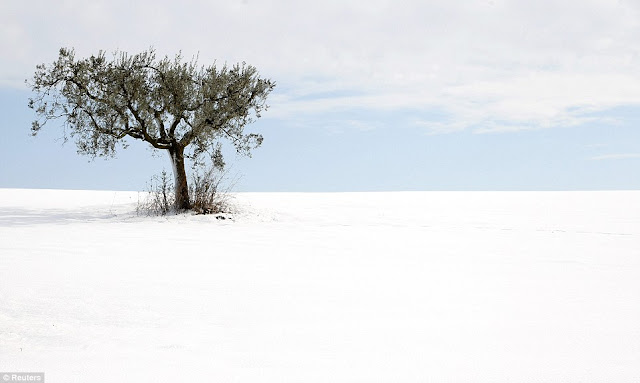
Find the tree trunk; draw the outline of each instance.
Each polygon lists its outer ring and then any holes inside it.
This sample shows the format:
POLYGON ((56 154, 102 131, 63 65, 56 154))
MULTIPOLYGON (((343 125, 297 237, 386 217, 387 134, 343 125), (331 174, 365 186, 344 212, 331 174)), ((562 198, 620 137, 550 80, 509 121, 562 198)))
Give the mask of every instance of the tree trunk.
POLYGON ((189 194, 187 178, 185 170, 184 155, 184 148, 178 144, 174 144, 172 148, 168 150, 170 155, 174 176, 175 202, 175 208, 178 212, 188 210, 192 207, 191 206, 189 194))

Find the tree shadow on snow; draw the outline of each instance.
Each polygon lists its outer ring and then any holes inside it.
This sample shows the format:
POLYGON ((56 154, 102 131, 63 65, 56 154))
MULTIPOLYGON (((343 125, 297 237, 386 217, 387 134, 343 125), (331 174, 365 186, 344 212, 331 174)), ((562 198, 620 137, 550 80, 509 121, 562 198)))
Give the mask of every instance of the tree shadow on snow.
POLYGON ((74 211, 66 209, 38 209, 16 208, 0 208, 0 227, 10 227, 49 224, 68 224, 80 222, 86 222, 111 219, 117 216, 114 212, 97 209, 93 211, 87 209, 86 211, 74 211))

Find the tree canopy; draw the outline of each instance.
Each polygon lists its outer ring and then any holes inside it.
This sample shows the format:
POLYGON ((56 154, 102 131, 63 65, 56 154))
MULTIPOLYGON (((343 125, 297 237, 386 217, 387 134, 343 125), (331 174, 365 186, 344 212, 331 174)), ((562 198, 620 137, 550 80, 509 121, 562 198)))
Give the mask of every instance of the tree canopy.
POLYGON ((29 100, 29 107, 35 110, 38 118, 33 122, 31 130, 34 136, 51 120, 63 119, 63 139, 74 138, 79 152, 93 157, 115 155, 118 147, 127 145, 126 137, 148 142, 154 149, 167 150, 171 159, 176 183, 176 207, 181 210, 189 208, 188 189, 184 166, 184 157, 199 162, 207 153, 218 167, 224 166, 220 144, 225 139, 231 142, 238 153, 248 155, 263 142, 262 136, 254 133, 245 134, 244 127, 258 118, 267 107, 266 98, 276 85, 273 81, 261 78, 256 68, 245 63, 217 68, 215 64, 208 66, 198 66, 197 60, 184 61, 181 55, 158 59, 153 48, 135 55, 117 52, 109 59, 104 51, 85 59, 76 59, 74 50, 62 48, 56 61, 50 65, 37 65, 31 86, 35 96, 29 100))

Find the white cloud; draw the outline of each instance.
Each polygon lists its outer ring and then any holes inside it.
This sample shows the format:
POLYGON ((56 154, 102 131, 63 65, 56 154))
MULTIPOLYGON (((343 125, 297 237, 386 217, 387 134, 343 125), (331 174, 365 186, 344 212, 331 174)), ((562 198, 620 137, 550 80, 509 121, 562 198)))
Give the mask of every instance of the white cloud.
POLYGON ((635 159, 640 158, 640 153, 622 153, 618 154, 610 154, 597 156, 590 158, 593 160, 609 160, 630 159, 635 159))
POLYGON ((640 103, 640 8, 635 2, 600 0, 549 0, 435 1, 407 0, 330 1, 256 0, 221 1, 187 0, 181 2, 109 0, 53 2, 49 0, 3 2, 0 6, 0 48, 5 53, 0 60, 0 85, 21 84, 37 64, 54 60, 59 46, 74 46, 82 56, 100 49, 138 51, 154 45, 162 55, 182 50, 187 58, 199 52, 201 61, 247 61, 280 84, 271 100, 270 115, 285 118, 302 115, 319 116, 353 107, 390 110, 439 109, 450 118, 446 121, 424 121, 433 133, 472 128, 482 132, 580 125, 588 114, 621 105, 640 103))

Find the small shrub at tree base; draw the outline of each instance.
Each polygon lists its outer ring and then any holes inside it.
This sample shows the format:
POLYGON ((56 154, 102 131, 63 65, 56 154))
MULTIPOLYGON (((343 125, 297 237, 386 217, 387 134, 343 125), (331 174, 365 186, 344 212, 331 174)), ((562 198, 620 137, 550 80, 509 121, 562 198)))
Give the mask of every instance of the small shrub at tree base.
POLYGON ((227 213, 229 193, 222 193, 219 189, 223 178, 222 176, 216 176, 215 168, 210 168, 201 173, 195 173, 192 178, 192 183, 190 189, 190 197, 193 205, 192 209, 199 214, 208 214, 227 213))
POLYGON ((166 215, 175 211, 174 207, 175 199, 173 186, 165 170, 158 176, 154 176, 150 182, 146 196, 143 200, 138 202, 136 209, 137 215, 166 215))
MULTIPOLYGON (((233 212, 230 190, 233 185, 223 185, 225 180, 225 173, 220 172, 216 167, 202 168, 193 174, 192 181, 189 190, 190 199, 192 204, 192 211, 196 214, 221 214, 233 212)), ((166 171, 164 171, 158 176, 154 176, 150 183, 146 198, 138 203, 136 210, 138 215, 155 215, 162 216, 176 213, 175 206, 175 195, 172 183, 166 171)), ((226 218, 222 214, 220 218, 226 218)))

